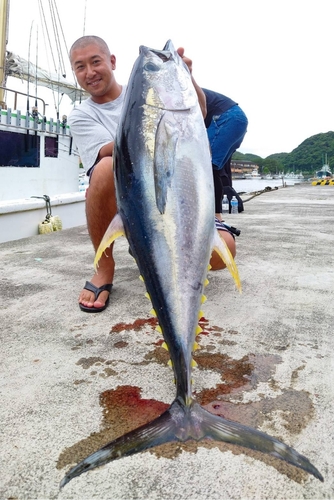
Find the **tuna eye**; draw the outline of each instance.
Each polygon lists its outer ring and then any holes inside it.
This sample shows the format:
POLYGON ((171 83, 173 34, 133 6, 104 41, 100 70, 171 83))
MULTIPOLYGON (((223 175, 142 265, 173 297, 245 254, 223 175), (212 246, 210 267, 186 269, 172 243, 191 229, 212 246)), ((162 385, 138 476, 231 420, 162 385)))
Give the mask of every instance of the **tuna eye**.
POLYGON ((151 72, 158 71, 159 71, 160 67, 155 64, 151 62, 147 62, 149 63, 145 64, 144 69, 151 72))

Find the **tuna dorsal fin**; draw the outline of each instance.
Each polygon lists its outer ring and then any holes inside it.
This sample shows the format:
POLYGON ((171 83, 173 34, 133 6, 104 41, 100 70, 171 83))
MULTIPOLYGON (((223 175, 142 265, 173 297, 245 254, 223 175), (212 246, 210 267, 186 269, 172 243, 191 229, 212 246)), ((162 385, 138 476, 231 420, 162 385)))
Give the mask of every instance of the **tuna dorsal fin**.
POLYGON ((166 43, 163 49, 165 51, 173 51, 173 52, 175 51, 174 46, 170 38, 166 43))
POLYGON ((119 214, 116 214, 109 225, 102 239, 98 248, 95 256, 94 263, 95 270, 97 269, 99 261, 104 251, 119 237, 125 235, 123 223, 121 218, 119 214))

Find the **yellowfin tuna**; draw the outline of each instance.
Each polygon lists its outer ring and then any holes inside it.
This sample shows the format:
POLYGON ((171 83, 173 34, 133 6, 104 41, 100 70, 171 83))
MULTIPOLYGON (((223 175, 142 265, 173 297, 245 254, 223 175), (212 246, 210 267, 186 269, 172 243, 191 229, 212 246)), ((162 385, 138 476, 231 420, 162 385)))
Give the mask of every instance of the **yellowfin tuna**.
POLYGON ((88 457, 69 471, 61 482, 62 487, 73 478, 89 470, 125 456, 131 455, 166 442, 208 438, 238 445, 268 453, 305 470, 321 480, 322 476, 310 462, 292 448, 261 432, 211 414, 194 401, 192 394, 192 351, 197 348, 195 340, 198 329, 198 320, 211 253, 215 249, 225 262, 240 289, 240 283, 237 268, 231 255, 216 231, 214 221, 214 203, 212 170, 209 145, 202 115, 188 69, 169 40, 162 51, 141 47, 130 78, 123 111, 115 142, 114 166, 118 213, 111 223, 97 252, 96 264, 105 249, 121 234, 125 234, 137 263, 164 338, 164 346, 169 351, 176 384, 176 397, 169 409, 155 420, 113 441, 88 457))

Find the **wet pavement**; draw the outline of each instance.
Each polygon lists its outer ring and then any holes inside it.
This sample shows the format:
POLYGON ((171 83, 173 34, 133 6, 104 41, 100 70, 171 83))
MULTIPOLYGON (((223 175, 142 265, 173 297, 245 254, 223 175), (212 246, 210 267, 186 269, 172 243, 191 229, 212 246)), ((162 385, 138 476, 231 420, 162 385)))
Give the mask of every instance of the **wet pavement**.
POLYGON ((307 499, 334 498, 333 324, 334 272, 334 186, 315 186, 301 184, 260 195, 245 203, 245 212, 225 219, 227 223, 242 230, 237 242, 237 262, 244 292, 239 296, 227 271, 210 272, 201 326, 203 330, 197 340, 201 348, 194 356, 198 364, 193 376, 196 399, 211 412, 262 430, 294 447, 309 458, 324 476, 324 484, 298 469, 272 457, 235 446, 209 441, 168 444, 109 464, 74 479, 59 492, 59 482, 71 466, 112 439, 152 419, 163 412, 174 399, 175 391, 172 372, 167 363, 169 354, 161 347, 162 337, 156 330, 156 320, 150 316, 151 303, 144 297, 145 289, 124 238, 115 243, 116 273, 109 309, 100 314, 84 314, 77 305, 77 298, 84 281, 91 277, 94 253, 85 226, 0 244, 1 348, 1 460, 0 499, 189 499, 193 500, 236 499, 307 499))

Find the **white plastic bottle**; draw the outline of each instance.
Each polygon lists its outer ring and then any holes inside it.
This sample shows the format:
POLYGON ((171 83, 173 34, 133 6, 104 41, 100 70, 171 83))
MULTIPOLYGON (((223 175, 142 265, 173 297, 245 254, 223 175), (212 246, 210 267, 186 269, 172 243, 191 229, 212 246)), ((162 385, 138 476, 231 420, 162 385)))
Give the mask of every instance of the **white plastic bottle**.
POLYGON ((222 213, 225 214, 229 213, 229 201, 226 194, 223 196, 222 205, 222 213))
POLYGON ((231 200, 231 214, 238 214, 238 201, 236 197, 234 195, 231 200))
POLYGON ((87 189, 89 184, 88 179, 86 176, 84 177, 79 179, 79 192, 85 192, 87 189))

